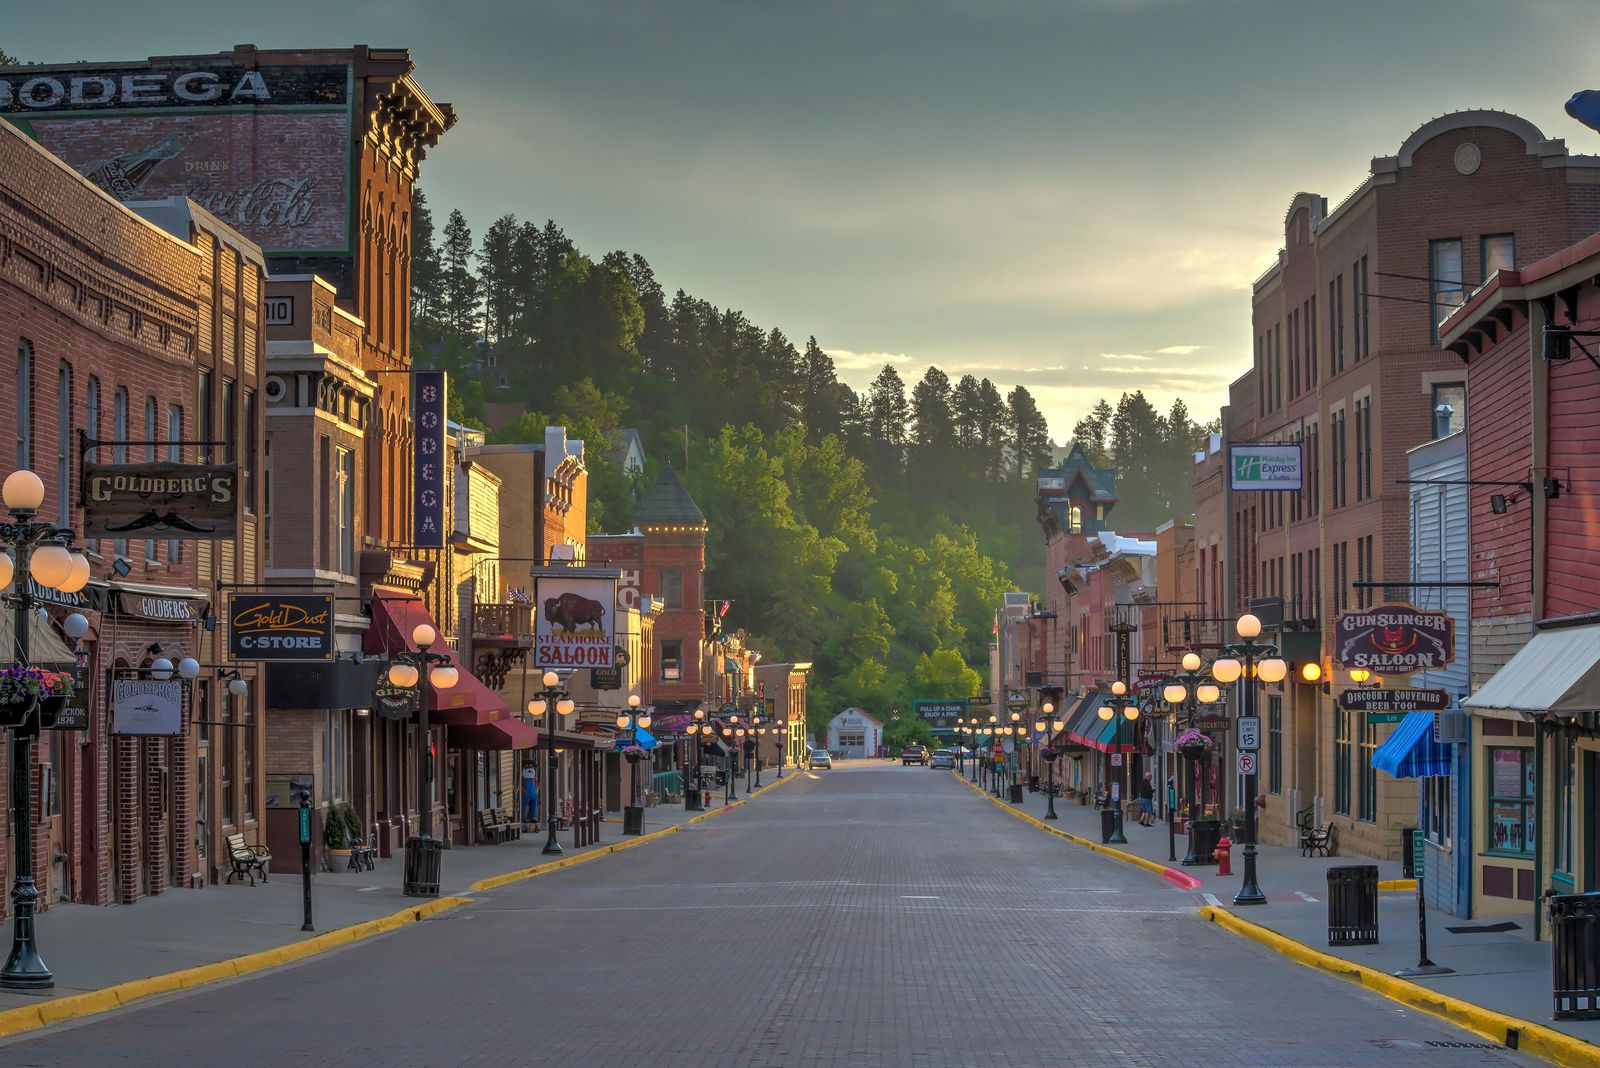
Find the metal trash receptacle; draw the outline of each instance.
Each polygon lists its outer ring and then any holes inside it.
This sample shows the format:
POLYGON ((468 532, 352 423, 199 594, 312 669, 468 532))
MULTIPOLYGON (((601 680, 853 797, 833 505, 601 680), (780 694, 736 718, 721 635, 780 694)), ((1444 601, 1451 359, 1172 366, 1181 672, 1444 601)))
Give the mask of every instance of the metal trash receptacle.
POLYGON ((1378 918, 1378 869, 1376 865, 1350 865, 1330 868, 1327 872, 1328 906, 1328 946, 1368 945, 1379 943, 1378 918))
POLYGON ((624 806, 623 833, 627 835, 642 835, 644 831, 644 807, 634 805, 624 806))
POLYGON ((1011 783, 1008 795, 1010 803, 1019 804, 1024 801, 1024 788, 1022 783, 1011 783))
POLYGON ((405 871, 403 893, 408 896, 438 896, 440 892, 440 877, 443 843, 439 839, 413 836, 406 840, 404 853, 405 871))
POLYGON ((1109 807, 1101 808, 1101 842, 1105 843, 1110 841, 1114 833, 1116 825, 1116 809, 1109 807))
POLYGON ((1559 1020, 1600 1019, 1600 894, 1551 895, 1549 902, 1552 947, 1554 1018, 1559 1020))

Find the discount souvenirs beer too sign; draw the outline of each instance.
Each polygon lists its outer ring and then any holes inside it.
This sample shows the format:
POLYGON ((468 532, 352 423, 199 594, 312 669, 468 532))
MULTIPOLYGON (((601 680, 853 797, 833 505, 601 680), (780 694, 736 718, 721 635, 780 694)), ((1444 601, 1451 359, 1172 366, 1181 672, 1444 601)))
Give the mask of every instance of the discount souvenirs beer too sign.
POLYGON ((553 669, 608 668, 615 665, 615 611, 618 570, 552 567, 533 569, 535 596, 534 662, 536 667, 553 669))
POLYGON ((1455 629, 1453 617, 1442 611, 1423 610, 1408 604, 1394 602, 1369 609, 1343 612, 1338 618, 1335 629, 1335 658, 1344 668, 1362 668, 1381 674, 1404 674, 1445 667, 1454 661, 1455 629))

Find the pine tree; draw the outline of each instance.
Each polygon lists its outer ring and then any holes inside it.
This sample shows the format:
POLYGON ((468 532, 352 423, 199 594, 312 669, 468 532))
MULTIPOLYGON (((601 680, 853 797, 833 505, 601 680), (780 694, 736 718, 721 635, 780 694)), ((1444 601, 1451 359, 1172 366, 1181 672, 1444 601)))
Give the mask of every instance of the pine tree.
POLYGON ((954 423, 952 409, 952 390, 948 376, 936 366, 930 366, 913 389, 910 402, 913 425, 912 442, 917 449, 930 453, 944 453, 954 442, 954 423))
POLYGON ((1098 468, 1105 468, 1111 466, 1111 454, 1109 436, 1114 413, 1109 403, 1103 397, 1088 414, 1074 425, 1072 441, 1081 447, 1090 464, 1098 468))
POLYGON ((413 196, 413 204, 410 219, 410 245, 412 254, 411 277, 412 317, 420 324, 436 323, 439 316, 441 266, 438 249, 435 244, 435 226, 423 192, 417 189, 413 196))
POLYGON ((1020 384, 1012 389, 1007 398, 1009 414, 1009 436, 1008 447, 1017 480, 1021 481, 1029 472, 1035 472, 1048 465, 1050 454, 1050 441, 1047 422, 1028 390, 1020 384))
POLYGON ((976 418, 975 425, 979 458, 979 476, 987 479, 997 478, 1003 471, 1006 439, 1007 410, 1004 399, 991 380, 984 378, 979 382, 975 414, 976 418))
POLYGON ((515 216, 508 214, 500 217, 485 232, 478 258, 484 307, 485 336, 490 341, 501 342, 509 337, 518 314, 517 269, 515 246, 518 225, 515 216))
POLYGON ((452 210, 443 232, 444 241, 441 253, 442 273, 442 303, 440 317, 445 327, 462 342, 473 340, 478 322, 481 286, 472 269, 474 250, 470 228, 460 210, 452 210))
POLYGON ((881 449, 883 457, 897 467, 903 458, 910 420, 910 410, 903 381, 891 365, 885 365, 870 387, 867 403, 868 434, 881 449))
POLYGON ((820 347, 815 337, 810 336, 800 360, 799 379, 800 412, 807 431, 808 440, 816 441, 828 434, 841 434, 844 429, 844 409, 833 361, 820 347))

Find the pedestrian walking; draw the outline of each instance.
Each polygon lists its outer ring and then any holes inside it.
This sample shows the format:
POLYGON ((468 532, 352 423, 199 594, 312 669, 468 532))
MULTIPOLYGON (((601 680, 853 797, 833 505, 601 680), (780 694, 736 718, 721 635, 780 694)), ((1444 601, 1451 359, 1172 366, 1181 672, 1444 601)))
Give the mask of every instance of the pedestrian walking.
POLYGON ((1139 821, 1140 825, 1149 827, 1154 825, 1153 797, 1154 789, 1151 774, 1146 773, 1138 785, 1137 793, 1140 810, 1139 821))

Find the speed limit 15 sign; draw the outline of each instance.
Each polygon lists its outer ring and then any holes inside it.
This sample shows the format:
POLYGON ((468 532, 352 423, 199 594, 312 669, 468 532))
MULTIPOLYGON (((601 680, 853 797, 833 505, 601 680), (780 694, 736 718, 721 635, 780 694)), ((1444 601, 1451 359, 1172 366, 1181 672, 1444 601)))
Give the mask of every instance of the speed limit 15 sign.
POLYGON ((1242 751, 1257 751, 1260 747, 1260 718, 1253 716, 1241 716, 1238 720, 1238 749, 1242 751))

